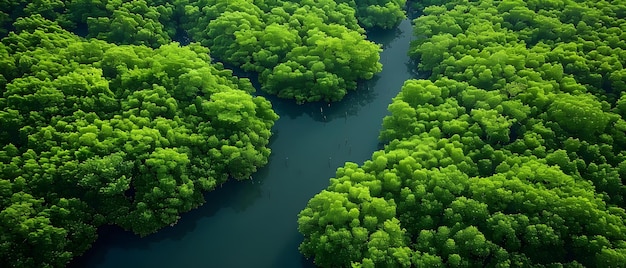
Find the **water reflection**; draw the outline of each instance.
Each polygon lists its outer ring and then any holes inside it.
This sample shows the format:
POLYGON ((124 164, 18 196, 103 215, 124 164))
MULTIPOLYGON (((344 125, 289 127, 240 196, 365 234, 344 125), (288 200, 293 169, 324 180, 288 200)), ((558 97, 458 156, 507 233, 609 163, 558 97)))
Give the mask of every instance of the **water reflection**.
POLYGON ((396 39, 402 36, 403 32, 399 27, 394 29, 390 30, 377 29, 369 30, 366 35, 367 35, 369 40, 376 42, 378 44, 380 44, 383 49, 387 49, 392 48, 392 42, 396 39))
POLYGON ((268 95, 264 93, 258 94, 263 96, 272 102, 277 113, 282 116, 287 116, 291 119, 296 119, 302 116, 307 115, 319 122, 328 122, 339 119, 345 120, 347 116, 356 116, 362 108, 365 108, 373 102, 376 98, 377 94, 374 88, 380 76, 376 75, 371 80, 365 81, 360 81, 357 86, 357 90, 349 91, 342 101, 329 104, 321 101, 302 104, 298 104, 291 100, 281 99, 275 96, 268 95))

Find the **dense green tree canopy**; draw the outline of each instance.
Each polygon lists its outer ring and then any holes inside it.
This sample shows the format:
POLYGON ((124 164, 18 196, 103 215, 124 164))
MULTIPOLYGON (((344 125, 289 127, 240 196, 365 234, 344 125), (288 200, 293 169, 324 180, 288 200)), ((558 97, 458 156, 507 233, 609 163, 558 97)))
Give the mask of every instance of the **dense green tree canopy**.
POLYGON ((194 43, 183 47, 174 42, 154 49, 144 46, 116 45, 97 40, 87 41, 64 30, 56 23, 36 15, 16 20, 15 30, 2 39, 0 50, 3 54, 0 84, 0 178, 0 220, 1 230, 0 257, 17 267, 62 267, 73 257, 85 251, 96 237, 95 229, 102 224, 114 224, 142 235, 150 234, 164 226, 176 223, 180 214, 204 203, 203 193, 212 190, 229 178, 246 179, 260 167, 266 164, 270 151, 268 145, 272 126, 278 117, 266 99, 249 95, 254 89, 249 80, 236 78, 219 64, 212 64, 208 49, 194 43))
POLYGON ((298 102, 323 101, 339 101, 350 91, 356 89, 358 80, 371 78, 376 73, 380 72, 382 66, 379 62, 380 47, 365 39, 364 31, 358 24, 354 16, 354 11, 347 3, 337 3, 331 0, 308 0, 299 2, 277 1, 272 3, 259 1, 233 0, 228 2, 212 0, 198 0, 185 6, 184 26, 192 38, 211 48, 214 55, 228 63, 241 67, 245 70, 258 72, 263 90, 281 97, 294 99, 298 102))
POLYGON ((10 1, 0 6, 0 25, 5 25, 0 36, 7 34, 11 24, 18 18, 36 15, 55 21, 65 29, 89 38, 95 38, 118 44, 142 45, 157 48, 175 40, 184 44, 194 40, 211 49, 212 55, 224 63, 258 73, 263 90, 280 97, 294 99, 298 102, 319 101, 337 101, 342 99, 348 91, 355 90, 357 81, 370 78, 382 70, 379 61, 380 46, 365 39, 363 27, 394 28, 405 16, 403 9, 404 0, 358 1, 309 0, 296 2, 284 1, 220 0, 178 0, 174 1, 156 0, 109 1, 97 0, 39 1, 34 2, 10 1))
POLYGON ((626 236, 625 187, 622 179, 626 174, 626 144, 623 97, 624 27, 624 4, 619 1, 425 1, 424 15, 414 20, 416 37, 411 53, 422 70, 430 73, 430 80, 408 80, 389 106, 390 115, 384 119, 380 139, 387 145, 360 166, 351 162, 338 169, 328 188, 311 199, 298 218, 299 228, 306 238, 299 248, 305 256, 313 257, 317 265, 325 267, 435 267, 439 266, 468 267, 552 266, 619 267, 626 262, 626 236))
POLYGON ((406 18, 404 7, 406 3, 406 0, 393 0, 389 1, 371 0, 364 1, 360 0, 359 1, 353 0, 339 0, 338 3, 346 3, 355 9, 358 20, 365 28, 371 28, 376 27, 384 29, 390 29, 396 27, 402 19, 406 18))

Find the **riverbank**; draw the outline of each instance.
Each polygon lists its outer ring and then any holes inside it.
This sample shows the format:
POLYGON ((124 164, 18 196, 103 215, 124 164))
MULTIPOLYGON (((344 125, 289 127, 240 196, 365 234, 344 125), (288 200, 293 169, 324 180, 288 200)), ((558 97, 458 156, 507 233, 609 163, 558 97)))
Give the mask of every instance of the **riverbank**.
POLYGON ((384 50, 381 54, 382 72, 373 79, 362 84, 360 90, 351 93, 342 101, 329 106, 325 103, 312 103, 297 105, 293 101, 267 96, 280 118, 273 128, 274 135, 270 144, 272 151, 268 165, 253 175, 253 180, 241 182, 230 181, 218 189, 206 195, 207 203, 201 207, 183 215, 178 224, 144 238, 113 228, 102 231, 99 239, 91 250, 73 263, 72 267, 226 267, 311 267, 312 263, 304 259, 297 249, 302 237, 297 230, 297 214, 312 196, 328 185, 328 179, 334 175, 336 168, 348 161, 360 163, 370 158, 372 153, 380 147, 377 139, 383 117, 387 114, 387 106, 398 92, 404 81, 414 76, 407 53, 412 35, 411 23, 407 18, 396 30, 370 33, 369 39, 383 45, 384 50))

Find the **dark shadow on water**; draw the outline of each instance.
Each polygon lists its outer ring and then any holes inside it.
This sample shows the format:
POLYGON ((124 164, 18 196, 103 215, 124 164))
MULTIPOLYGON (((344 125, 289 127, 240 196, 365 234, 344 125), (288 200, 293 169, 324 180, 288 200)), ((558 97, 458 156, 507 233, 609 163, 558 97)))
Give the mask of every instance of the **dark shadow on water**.
POLYGON ((370 80, 357 81, 357 88, 348 92, 344 98, 340 101, 331 103, 319 101, 300 104, 296 103, 294 99, 285 99, 269 94, 260 90, 261 86, 258 80, 258 74, 251 72, 247 72, 235 66, 224 64, 225 68, 232 70, 234 75, 241 78, 248 78, 257 90, 253 95, 258 96, 262 96, 270 101, 276 113, 282 116, 287 116, 292 119, 297 118, 306 114, 310 116, 315 120, 321 122, 328 122, 338 118, 342 119, 349 115, 356 115, 361 108, 369 104, 376 98, 376 94, 373 89, 380 77, 376 75, 370 80))
MULTIPOLYGON (((321 101, 298 104, 292 99, 285 99, 270 95, 260 90, 261 86, 258 78, 258 74, 253 72, 247 72, 236 66, 224 63, 222 63, 226 69, 232 70, 234 75, 241 78, 248 78, 257 90, 253 95, 262 96, 269 100, 272 104, 277 114, 293 119, 306 114, 319 122, 328 122, 338 119, 344 119, 349 116, 353 116, 357 115, 360 109, 370 104, 376 99, 377 95, 373 88, 379 86, 377 82, 380 78, 380 74, 375 75, 372 79, 358 81, 356 89, 349 91, 341 101, 330 103, 321 101)), ((389 30, 379 29, 368 30, 367 35, 367 39, 381 45, 385 49, 391 48, 391 43, 396 39, 402 36, 405 33, 398 27, 389 30)))
POLYGON ((159 242, 165 240, 180 240, 195 230, 197 226, 197 222, 204 218, 209 218, 214 216, 220 209, 230 208, 239 213, 243 212, 258 199, 264 196, 261 189, 262 181, 258 180, 267 176, 267 169, 262 169, 253 175, 254 180, 236 181, 232 179, 218 187, 214 191, 204 194, 206 203, 199 207, 188 212, 181 214, 181 218, 176 225, 166 227, 154 234, 144 237, 151 242, 159 242))
POLYGON ((420 71, 418 68, 418 64, 416 61, 412 60, 405 64, 406 66, 406 71, 411 74, 413 79, 427 79, 431 76, 432 72, 428 71, 420 71))
POLYGON ((299 258, 300 268, 312 268, 316 267, 313 261, 313 258, 307 258, 303 255, 298 253, 298 247, 300 243, 301 243, 303 239, 302 235, 298 234, 299 235, 293 237, 283 248, 281 254, 277 256, 276 260, 274 262, 271 267, 289 267, 293 265, 293 262, 283 257, 286 256, 294 256, 294 253, 298 254, 299 258))
POLYGON ((88 267, 92 264, 102 263, 105 259, 107 253, 107 249, 114 248, 126 250, 129 249, 135 249, 148 250, 151 243, 158 243, 165 240, 174 240, 179 241, 191 233, 197 228, 197 224, 201 219, 213 217, 219 210, 223 209, 230 208, 239 213, 243 212, 258 199, 262 197, 263 193, 260 186, 264 183, 259 179, 267 177, 268 169, 265 167, 260 169, 253 176, 254 180, 237 181, 231 179, 214 190, 205 194, 205 204, 188 212, 181 214, 181 218, 177 224, 173 226, 167 226, 155 233, 142 238, 129 231, 125 231, 120 226, 108 225, 100 227, 98 231, 98 238, 91 248, 82 256, 75 258, 67 267, 71 268, 88 267))
POLYGON ((275 110, 278 114, 294 119, 304 115, 308 115, 316 121, 321 122, 329 122, 338 119, 344 119, 348 116, 354 116, 364 107, 374 101, 377 95, 373 89, 379 77, 375 76, 370 80, 359 82, 355 91, 349 91, 342 101, 332 103, 324 102, 312 102, 301 104, 297 104, 294 100, 288 99, 282 99, 275 96, 264 93, 259 94, 272 102, 275 110))
POLYGON ((390 43, 395 39, 401 36, 403 32, 398 28, 400 27, 396 27, 396 28, 388 30, 380 29, 373 29, 368 31, 367 34, 367 39, 381 45, 383 49, 386 49, 391 48, 390 43))
MULTIPOLYGON (((66 266, 69 268, 78 268, 89 267, 89 263, 101 263, 105 260, 106 250, 108 248, 112 245, 128 245, 136 242, 139 238, 139 237, 128 232, 117 226, 108 225, 99 227, 97 233, 99 238, 93 243, 91 248, 81 256, 75 258, 66 266)), ((143 248, 148 248, 144 246, 143 248)))
POLYGON ((308 259, 303 256, 301 258, 301 268, 314 268, 316 267, 314 263, 312 258, 310 259, 308 259))

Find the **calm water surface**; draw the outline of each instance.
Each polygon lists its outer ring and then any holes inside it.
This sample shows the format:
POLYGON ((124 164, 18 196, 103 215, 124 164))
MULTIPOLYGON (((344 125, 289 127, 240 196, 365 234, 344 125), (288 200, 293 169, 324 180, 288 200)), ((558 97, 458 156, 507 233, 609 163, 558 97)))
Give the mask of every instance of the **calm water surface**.
POLYGON ((398 92, 403 82, 413 76, 408 60, 407 53, 412 34, 409 20, 404 20, 396 30, 372 33, 369 39, 385 46, 381 56, 383 71, 373 79, 361 85, 359 91, 350 93, 344 100, 329 107, 326 103, 295 105, 293 101, 267 97, 280 117, 273 129, 274 135, 270 144, 272 152, 268 165, 254 174, 253 181, 238 182, 232 181, 206 195, 206 205, 183 215, 177 226, 166 228, 155 234, 142 238, 116 228, 103 230, 93 248, 73 263, 72 267, 108 267, 112 268, 139 267, 313 267, 312 262, 303 258, 297 249, 303 237, 297 232, 297 215, 311 197, 326 187, 329 179, 344 162, 349 161, 360 164, 369 158, 379 147, 377 139, 383 117, 387 114, 387 106, 398 92))

